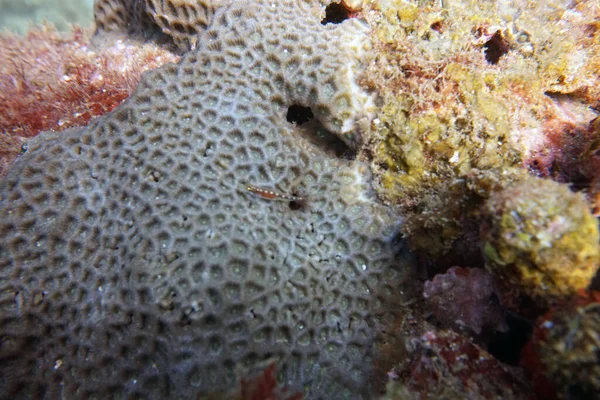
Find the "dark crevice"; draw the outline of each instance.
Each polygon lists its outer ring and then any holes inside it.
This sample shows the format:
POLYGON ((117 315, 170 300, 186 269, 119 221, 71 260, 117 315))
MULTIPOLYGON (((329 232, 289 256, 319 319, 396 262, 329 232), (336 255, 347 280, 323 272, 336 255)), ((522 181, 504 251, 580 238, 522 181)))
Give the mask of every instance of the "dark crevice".
POLYGON ((327 154, 339 158, 351 160, 356 157, 356 152, 352 149, 344 142, 334 134, 329 131, 317 120, 314 120, 298 128, 299 133, 311 144, 327 154))
POLYGON ((489 353, 502 362, 515 366, 519 363, 521 352, 529 339, 532 331, 532 327, 529 321, 508 314, 506 320, 510 329, 505 332, 497 332, 491 339, 488 349, 489 353))
POLYGON ((507 54, 509 50, 509 44, 503 37, 500 31, 498 31, 484 44, 485 57, 488 63, 495 65, 499 62, 500 57, 507 54))
POLYGON ((356 152, 352 149, 336 135, 326 129, 314 116, 312 111, 309 107, 305 107, 297 105, 293 105, 288 108, 286 117, 287 121, 294 124, 298 127, 297 132, 313 146, 331 156, 350 160, 356 158, 356 152))
POLYGON ((329 24, 338 24, 349 18, 350 14, 349 10, 346 9, 342 4, 338 3, 332 3, 325 8, 326 14, 325 18, 320 23, 324 25, 329 24))
POLYGON ((288 109, 286 116, 287 122, 294 123, 299 126, 310 121, 315 117, 310 107, 303 107, 299 105, 291 105, 288 109))
POLYGON ((289 206, 290 210, 295 211, 301 211, 305 209, 306 207, 306 201, 303 199, 301 199, 299 200, 290 201, 289 203, 289 206))
POLYGON ((442 32, 443 34, 443 25, 442 21, 435 21, 430 25, 430 29, 431 29, 441 34, 442 32))

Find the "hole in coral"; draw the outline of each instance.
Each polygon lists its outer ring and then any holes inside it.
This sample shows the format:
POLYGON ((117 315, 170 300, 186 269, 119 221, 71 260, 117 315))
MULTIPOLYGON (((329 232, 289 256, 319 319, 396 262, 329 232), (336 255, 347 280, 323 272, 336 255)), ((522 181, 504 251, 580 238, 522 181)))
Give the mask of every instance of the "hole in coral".
POLYGON ((500 361, 514 366, 518 365, 520 359, 521 351, 528 341, 532 331, 531 324, 526 320, 507 313, 506 320, 509 327, 508 331, 504 332, 498 332, 491 338, 488 349, 489 353, 500 361))
POLYGON ((289 204, 289 209, 293 211, 304 210, 306 206, 306 200, 297 200, 293 201, 290 201, 289 204))
POLYGON ((291 105, 288 109, 286 116, 288 122, 297 124, 299 126, 313 119, 314 115, 310 107, 305 107, 298 105, 291 105))
POLYGON ((356 152, 352 149, 336 135, 329 131, 317 120, 312 120, 298 128, 297 132, 312 145, 319 150, 324 151, 327 155, 350 160, 355 158, 356 152))
POLYGON ((291 201, 289 204, 289 208, 292 210, 298 210, 302 207, 301 206, 298 201, 291 201))
POLYGON ((325 18, 320 23, 324 25, 329 24, 338 24, 349 18, 350 14, 349 10, 346 9, 342 4, 338 3, 332 3, 325 8, 326 14, 325 18))
POLYGON ((430 29, 431 29, 439 33, 442 33, 442 30, 443 26, 442 21, 435 21, 430 25, 430 29))
POLYGON ((286 116, 287 121, 294 124, 300 128, 296 132, 309 141, 309 143, 321 150, 323 150, 329 155, 346 159, 354 159, 356 153, 334 134, 330 132, 318 121, 314 119, 314 115, 310 107, 305 107, 298 105, 293 105, 288 108, 286 116))
POLYGON ((506 55, 509 49, 509 44, 503 37, 500 31, 498 31, 484 44, 485 57, 488 63, 494 65, 498 63, 501 56, 506 55))

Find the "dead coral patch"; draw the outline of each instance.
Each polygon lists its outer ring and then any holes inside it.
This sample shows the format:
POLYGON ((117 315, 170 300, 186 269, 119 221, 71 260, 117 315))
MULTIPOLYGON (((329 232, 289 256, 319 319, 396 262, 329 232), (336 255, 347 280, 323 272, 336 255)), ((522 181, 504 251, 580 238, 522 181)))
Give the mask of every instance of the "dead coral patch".
MULTIPOLYGON (((589 126, 592 116, 576 126, 581 139, 570 140, 565 129, 560 129, 558 142, 574 144, 575 151, 567 151, 556 145, 550 128, 560 122, 574 122, 557 112, 556 102, 548 93, 564 96, 575 95, 581 106, 593 109, 598 101, 598 39, 598 26, 593 21, 598 12, 590 1, 568 6, 558 1, 550 5, 524 5, 518 2, 509 2, 500 10, 496 4, 463 2, 444 3, 428 2, 420 6, 395 1, 371 6, 365 14, 373 26, 375 55, 362 82, 380 94, 380 112, 372 127, 374 131, 369 144, 381 196, 391 203, 401 205, 408 214, 404 232, 410 237, 413 249, 444 263, 449 254, 464 255, 465 244, 470 253, 471 265, 479 264, 477 238, 469 244, 471 228, 477 227, 477 211, 482 203, 477 189, 467 184, 469 175, 491 171, 494 181, 501 187, 507 172, 541 156, 547 157, 537 162, 545 165, 550 160, 563 160, 562 182, 577 183, 577 175, 586 174, 585 188, 594 199, 596 175, 586 171, 592 170, 594 148, 589 126), (566 162, 577 153, 586 159, 575 164, 566 162), (554 21, 550 30, 541 23, 549 20, 554 21)), ((466 260, 452 260, 463 265, 466 260)))

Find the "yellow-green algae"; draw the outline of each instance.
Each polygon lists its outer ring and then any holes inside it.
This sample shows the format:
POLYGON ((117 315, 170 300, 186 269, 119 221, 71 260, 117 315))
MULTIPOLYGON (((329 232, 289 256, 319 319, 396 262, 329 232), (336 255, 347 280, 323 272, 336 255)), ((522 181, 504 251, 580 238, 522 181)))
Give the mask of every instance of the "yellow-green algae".
MULTIPOLYGON (((375 54, 363 80, 380 94, 381 108, 374 125, 370 143, 379 195, 391 203, 403 206, 408 212, 405 228, 413 247, 434 256, 442 255, 449 250, 457 239, 463 237, 472 210, 480 206, 482 200, 465 184, 469 175, 483 171, 501 171, 521 166, 530 153, 543 146, 545 125, 549 119, 560 117, 550 93, 569 93, 585 104, 591 104, 600 92, 595 68, 600 66, 600 46, 597 33, 600 10, 588 1, 575 5, 561 0, 542 5, 514 1, 501 2, 445 1, 412 1, 389 0, 368 3, 369 11, 365 14, 372 24, 375 54), (497 63, 486 60, 486 52, 497 51, 497 63)), ((502 181, 502 173, 494 178, 502 181)))
POLYGON ((534 299, 540 304, 548 304, 555 300, 573 295, 579 290, 586 288, 597 271, 599 258, 599 243, 598 220, 590 213, 588 204, 582 194, 571 192, 567 186, 549 180, 528 176, 523 176, 502 190, 494 192, 485 205, 485 222, 482 232, 482 244, 486 260, 486 268, 500 278, 504 285, 516 288, 522 293, 534 299))

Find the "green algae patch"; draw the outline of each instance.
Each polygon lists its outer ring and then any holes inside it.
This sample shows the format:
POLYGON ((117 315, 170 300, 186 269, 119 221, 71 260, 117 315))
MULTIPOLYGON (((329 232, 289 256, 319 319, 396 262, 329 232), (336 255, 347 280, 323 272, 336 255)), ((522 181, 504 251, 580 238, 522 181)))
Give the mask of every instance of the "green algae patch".
POLYGON ((554 300, 569 296, 588 286, 598 267, 599 254, 599 242, 598 223, 589 211, 587 202, 582 195, 571 192, 567 186, 548 180, 531 177, 523 177, 502 190, 495 192, 485 204, 485 223, 482 230, 482 244, 488 270, 496 274, 506 286, 511 286, 542 304, 549 304, 554 300))

